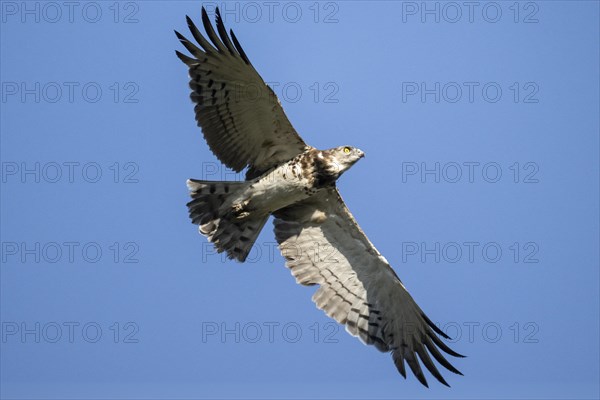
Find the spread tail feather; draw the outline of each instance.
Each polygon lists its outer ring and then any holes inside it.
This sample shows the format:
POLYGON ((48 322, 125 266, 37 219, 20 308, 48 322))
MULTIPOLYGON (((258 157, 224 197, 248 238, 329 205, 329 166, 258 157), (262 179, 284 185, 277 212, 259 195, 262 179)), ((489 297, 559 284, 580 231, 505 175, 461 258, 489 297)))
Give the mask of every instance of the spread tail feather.
POLYGON ((268 218, 268 215, 252 215, 252 213, 242 216, 233 212, 232 205, 235 200, 250 183, 246 182, 232 182, 208 181, 189 179, 187 184, 192 200, 187 205, 192 223, 199 225, 199 232, 208 238, 215 246, 219 253, 226 251, 228 258, 235 259, 242 262, 246 259, 251 249, 268 218))

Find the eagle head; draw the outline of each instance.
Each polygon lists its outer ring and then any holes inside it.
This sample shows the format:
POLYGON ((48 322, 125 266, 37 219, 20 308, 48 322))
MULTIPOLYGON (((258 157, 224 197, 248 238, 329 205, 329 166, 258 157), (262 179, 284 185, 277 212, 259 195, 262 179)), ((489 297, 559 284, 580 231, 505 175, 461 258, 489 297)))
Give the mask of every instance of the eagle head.
POLYGON ((333 182, 339 178, 342 174, 352 166, 361 158, 365 156, 364 152, 357 148, 349 146, 342 146, 319 152, 315 160, 317 165, 317 173, 322 178, 321 182, 333 182))
POLYGON ((330 150, 332 157, 333 161, 338 164, 341 172, 344 172, 357 162, 361 158, 365 157, 365 153, 361 150, 357 148, 349 146, 340 146, 330 150))

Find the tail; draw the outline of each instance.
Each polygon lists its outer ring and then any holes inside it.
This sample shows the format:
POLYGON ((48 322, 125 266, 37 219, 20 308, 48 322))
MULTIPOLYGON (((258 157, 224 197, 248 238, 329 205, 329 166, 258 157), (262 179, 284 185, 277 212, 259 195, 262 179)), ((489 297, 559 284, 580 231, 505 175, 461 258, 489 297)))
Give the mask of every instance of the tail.
POLYGON ((199 225, 199 232, 208 238, 215 246, 219 253, 226 251, 229 259, 238 259, 241 263, 246 259, 259 234, 268 218, 268 215, 254 215, 248 212, 236 213, 233 209, 233 202, 251 182, 231 182, 207 181, 188 179, 187 184, 192 199, 187 205, 192 223, 199 225))

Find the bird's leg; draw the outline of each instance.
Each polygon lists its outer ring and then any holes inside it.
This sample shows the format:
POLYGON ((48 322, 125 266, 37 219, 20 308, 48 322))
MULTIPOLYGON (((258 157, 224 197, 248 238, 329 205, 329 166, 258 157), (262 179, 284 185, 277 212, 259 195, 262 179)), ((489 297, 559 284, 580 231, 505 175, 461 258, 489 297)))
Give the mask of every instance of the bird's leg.
POLYGON ((249 205, 250 201, 251 200, 247 199, 243 201, 242 202, 233 204, 232 207, 233 215, 234 215, 236 219, 242 219, 248 217, 250 214, 249 209, 249 205))

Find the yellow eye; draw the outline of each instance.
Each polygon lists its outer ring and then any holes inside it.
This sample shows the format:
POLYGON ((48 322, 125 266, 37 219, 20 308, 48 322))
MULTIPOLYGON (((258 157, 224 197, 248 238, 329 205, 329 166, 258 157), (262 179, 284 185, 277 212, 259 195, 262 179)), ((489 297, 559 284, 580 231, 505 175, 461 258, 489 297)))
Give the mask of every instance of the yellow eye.
POLYGON ((344 147, 343 151, 345 154, 349 154, 351 152, 351 148, 349 147, 344 147))

